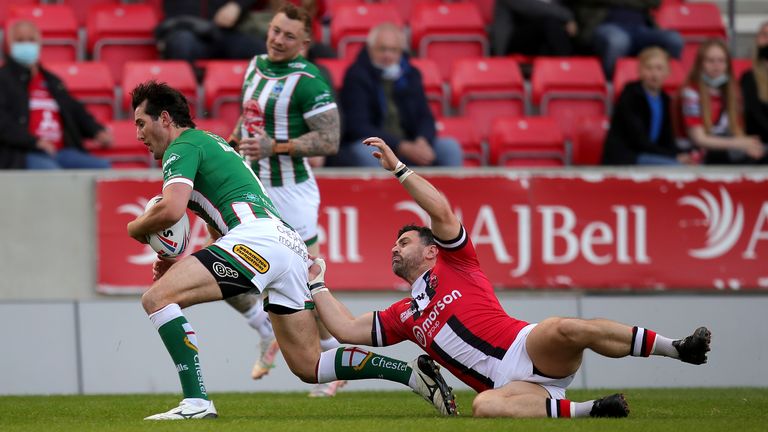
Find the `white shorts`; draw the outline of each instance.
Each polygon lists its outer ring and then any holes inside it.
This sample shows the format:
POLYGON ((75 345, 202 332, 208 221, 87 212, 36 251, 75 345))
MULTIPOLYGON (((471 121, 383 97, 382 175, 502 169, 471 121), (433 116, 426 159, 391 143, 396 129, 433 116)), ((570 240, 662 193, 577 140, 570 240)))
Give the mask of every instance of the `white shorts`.
POLYGON ((314 307, 308 288, 308 253, 304 243, 297 233, 278 220, 265 218, 235 227, 208 248, 226 260, 250 278, 255 287, 268 298, 268 302, 295 310, 310 309, 314 307))
POLYGON ((532 330, 537 324, 533 323, 526 326, 521 330, 512 345, 507 351, 500 364, 493 379, 495 384, 495 388, 499 388, 513 381, 524 381, 538 384, 546 390, 552 399, 565 399, 566 389, 574 379, 574 374, 564 378, 557 379, 538 375, 533 372, 533 364, 526 350, 526 341, 528 336, 532 330))
POLYGON ((269 196, 277 208, 283 220, 293 227, 307 244, 312 244, 317 241, 318 229, 318 215, 320 203, 320 193, 315 178, 310 176, 309 180, 297 184, 293 184, 277 187, 266 187, 269 196))

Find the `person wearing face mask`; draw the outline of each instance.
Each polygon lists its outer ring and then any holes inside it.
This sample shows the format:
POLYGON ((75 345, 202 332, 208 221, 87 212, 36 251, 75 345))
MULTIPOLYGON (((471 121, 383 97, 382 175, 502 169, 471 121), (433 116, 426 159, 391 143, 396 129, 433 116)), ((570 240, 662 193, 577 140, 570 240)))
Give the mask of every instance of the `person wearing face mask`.
POLYGON ((361 50, 355 61, 346 72, 339 100, 341 104, 344 121, 344 137, 338 154, 328 160, 328 165, 351 166, 376 166, 376 161, 370 155, 370 151, 361 141, 370 136, 381 136, 392 148, 399 158, 413 165, 426 166, 462 166, 461 147, 455 139, 444 137, 436 137, 435 120, 429 108, 423 86, 421 74, 409 61, 408 55, 404 52, 405 38, 401 29, 394 24, 386 23, 374 27, 368 34, 366 48, 361 50))
POLYGON ((638 69, 640 80, 629 83, 625 86, 614 108, 609 131, 605 141, 602 165, 677 165, 691 162, 691 156, 677 148, 671 119, 670 98, 663 89, 663 83, 669 73, 669 54, 659 47, 651 47, 643 50, 638 56, 638 69))
POLYGON ((92 156, 85 151, 82 144, 83 138, 92 138, 104 146, 112 144, 112 135, 90 115, 83 105, 71 97, 60 79, 41 66, 39 61, 41 34, 33 22, 21 20, 14 23, 10 28, 8 36, 8 53, 5 64, 0 70, 0 131, 0 168, 13 169, 95 169, 110 168, 110 163, 106 160, 92 156))
POLYGON ((742 76, 740 84, 744 105, 745 126, 747 134, 759 136, 762 143, 768 143, 768 20, 761 25, 756 38, 756 44, 753 57, 753 68, 742 76))
POLYGON ((705 152, 705 164, 752 164, 757 163, 766 156, 766 148, 757 136, 745 135, 739 120, 739 110, 736 85, 733 78, 731 58, 725 43, 720 40, 713 39, 704 42, 699 48, 694 63, 682 92, 682 105, 683 123, 692 144, 705 152))

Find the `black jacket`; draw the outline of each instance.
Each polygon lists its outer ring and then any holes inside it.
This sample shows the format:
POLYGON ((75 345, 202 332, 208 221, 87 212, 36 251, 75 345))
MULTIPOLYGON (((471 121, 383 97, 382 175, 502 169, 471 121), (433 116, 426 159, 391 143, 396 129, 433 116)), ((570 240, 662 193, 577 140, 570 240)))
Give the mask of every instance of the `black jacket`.
POLYGON ((742 77, 740 82, 744 107, 745 128, 748 135, 757 135, 763 143, 768 143, 768 102, 764 102, 759 99, 758 91, 753 71, 749 69, 742 77))
POLYGON ((651 120, 651 110, 640 81, 634 81, 625 86, 614 109, 611 119, 610 128, 605 141, 602 160, 602 165, 636 165, 638 153, 651 153, 674 157, 680 152, 676 146, 671 117, 670 98, 665 92, 661 92, 663 108, 662 123, 660 133, 656 143, 651 142, 649 136, 651 120))
MULTIPOLYGON (((381 72, 372 64, 366 48, 362 48, 355 62, 346 71, 339 99, 344 120, 344 143, 349 144, 371 136, 379 137, 396 150, 400 140, 383 130, 386 105, 384 90, 382 84, 381 72)), ((425 138, 432 145, 436 134, 434 117, 430 111, 423 86, 421 73, 409 63, 407 55, 403 54, 401 62, 402 76, 395 82, 394 89, 395 102, 399 112, 400 123, 405 135, 402 139, 413 140, 420 136, 425 138)))
MULTIPOLYGON (((25 159, 28 152, 39 151, 36 147, 37 138, 29 132, 29 94, 30 70, 11 59, 6 57, 6 64, 0 68, 0 168, 25 168, 25 159)), ((83 149, 82 142, 83 137, 92 138, 103 128, 90 114, 81 103, 71 97, 59 78, 41 67, 40 69, 45 79, 49 92, 58 105, 62 123, 64 147, 83 149)))

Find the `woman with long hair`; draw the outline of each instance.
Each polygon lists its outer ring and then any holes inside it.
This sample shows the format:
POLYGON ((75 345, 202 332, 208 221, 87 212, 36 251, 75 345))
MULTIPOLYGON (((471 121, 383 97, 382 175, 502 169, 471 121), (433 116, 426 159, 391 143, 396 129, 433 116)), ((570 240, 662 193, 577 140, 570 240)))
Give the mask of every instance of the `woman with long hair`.
POLYGON ((744 74, 741 79, 741 88, 743 100, 746 132, 751 135, 759 136, 762 143, 768 143, 768 20, 760 26, 756 39, 752 61, 753 65, 752 69, 744 74))
POLYGON ((682 92, 683 121, 689 138, 695 146, 705 151, 705 164, 744 164, 755 163, 765 156, 766 149, 758 137, 745 135, 739 120, 739 106, 737 90, 733 74, 730 54, 724 42, 715 38, 704 42, 699 48, 693 67, 689 74, 682 92))

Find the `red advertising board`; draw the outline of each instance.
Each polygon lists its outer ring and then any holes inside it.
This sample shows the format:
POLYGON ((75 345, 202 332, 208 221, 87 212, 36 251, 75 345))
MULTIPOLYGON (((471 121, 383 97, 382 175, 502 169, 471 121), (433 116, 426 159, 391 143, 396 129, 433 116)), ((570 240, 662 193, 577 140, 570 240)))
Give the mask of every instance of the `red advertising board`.
MULTIPOLYGON (((498 288, 574 288, 616 290, 761 290, 768 289, 768 181, 763 176, 702 174, 660 175, 644 174, 626 175, 566 172, 562 174, 465 176, 430 176, 430 180, 445 193, 471 236, 487 276, 498 288)), ((400 226, 410 223, 427 224, 427 215, 413 202, 399 183, 388 176, 353 175, 318 177, 322 198, 320 213, 320 251, 329 263, 327 282, 333 289, 362 290, 406 288, 390 269, 390 251, 400 226)), ((151 264, 156 257, 151 250, 127 237, 125 225, 143 210, 145 201, 161 191, 159 180, 100 180, 97 186, 98 238, 99 264, 98 285, 101 292, 133 293, 145 289, 151 282, 151 264)), ((207 233, 203 222, 192 217, 192 249, 203 246, 207 233)))

